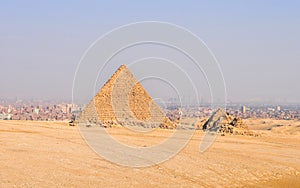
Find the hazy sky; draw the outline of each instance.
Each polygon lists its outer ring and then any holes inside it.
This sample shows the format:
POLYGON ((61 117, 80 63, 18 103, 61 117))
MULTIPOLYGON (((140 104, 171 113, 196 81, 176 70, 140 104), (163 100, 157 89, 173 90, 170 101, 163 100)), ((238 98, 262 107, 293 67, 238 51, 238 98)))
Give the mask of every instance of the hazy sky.
POLYGON ((116 27, 133 22, 151 20, 170 22, 185 27, 203 39, 216 56, 221 66, 227 86, 228 99, 235 102, 242 101, 263 101, 270 102, 275 101, 300 102, 300 81, 299 77, 300 63, 300 1, 219 1, 147 1, 109 1, 105 3, 92 1, 41 1, 0 1, 0 76, 0 97, 45 98, 71 99, 72 93, 72 84, 75 70, 82 55, 92 42, 105 33, 116 27))

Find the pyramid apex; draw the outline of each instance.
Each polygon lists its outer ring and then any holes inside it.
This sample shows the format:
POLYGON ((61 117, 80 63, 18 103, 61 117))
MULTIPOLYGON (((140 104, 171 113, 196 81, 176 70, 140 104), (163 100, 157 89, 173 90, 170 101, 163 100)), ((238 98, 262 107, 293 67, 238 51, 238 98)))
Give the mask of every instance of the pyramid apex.
POLYGON ((127 66, 124 64, 123 64, 117 69, 120 70, 127 69, 127 66))
POLYGON ((218 112, 225 112, 224 109, 220 108, 219 108, 215 111, 218 112))

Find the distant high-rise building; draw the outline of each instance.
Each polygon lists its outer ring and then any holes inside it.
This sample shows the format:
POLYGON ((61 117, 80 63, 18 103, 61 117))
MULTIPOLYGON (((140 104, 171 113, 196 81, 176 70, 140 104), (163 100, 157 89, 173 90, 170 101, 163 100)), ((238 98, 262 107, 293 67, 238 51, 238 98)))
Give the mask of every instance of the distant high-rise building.
POLYGON ((281 109, 281 107, 280 106, 276 106, 276 111, 280 111, 281 109))
POLYGON ((39 109, 37 108, 35 108, 34 111, 35 114, 39 114, 39 109))
POLYGON ((246 106, 242 106, 241 109, 241 113, 246 113, 246 106))

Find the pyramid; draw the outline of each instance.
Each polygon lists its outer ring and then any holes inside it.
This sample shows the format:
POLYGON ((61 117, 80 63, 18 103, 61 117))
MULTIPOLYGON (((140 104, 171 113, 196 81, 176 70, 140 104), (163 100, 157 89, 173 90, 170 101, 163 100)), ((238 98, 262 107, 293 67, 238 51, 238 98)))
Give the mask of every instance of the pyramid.
POLYGON ((176 128, 176 125, 167 118, 158 105, 153 100, 151 97, 126 66, 122 64, 94 97, 86 106, 78 117, 75 122, 79 124, 84 124, 89 125, 93 124, 100 125, 104 127, 111 127, 119 125, 128 126, 156 127, 165 128, 176 128))
POLYGON ((242 119, 238 117, 234 117, 226 113, 223 109, 219 108, 218 110, 213 113, 209 119, 205 122, 203 126, 203 130, 216 131, 222 135, 223 136, 226 134, 243 135, 247 135, 251 136, 256 135, 251 131, 249 130, 248 126, 244 123, 243 123, 242 119))

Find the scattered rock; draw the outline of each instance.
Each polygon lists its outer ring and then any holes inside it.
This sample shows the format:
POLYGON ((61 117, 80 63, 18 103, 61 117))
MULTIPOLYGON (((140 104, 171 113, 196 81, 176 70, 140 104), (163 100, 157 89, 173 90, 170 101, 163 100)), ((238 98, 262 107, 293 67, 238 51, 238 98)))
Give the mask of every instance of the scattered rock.
POLYGON ((69 122, 69 126, 75 126, 75 124, 73 120, 69 122))

